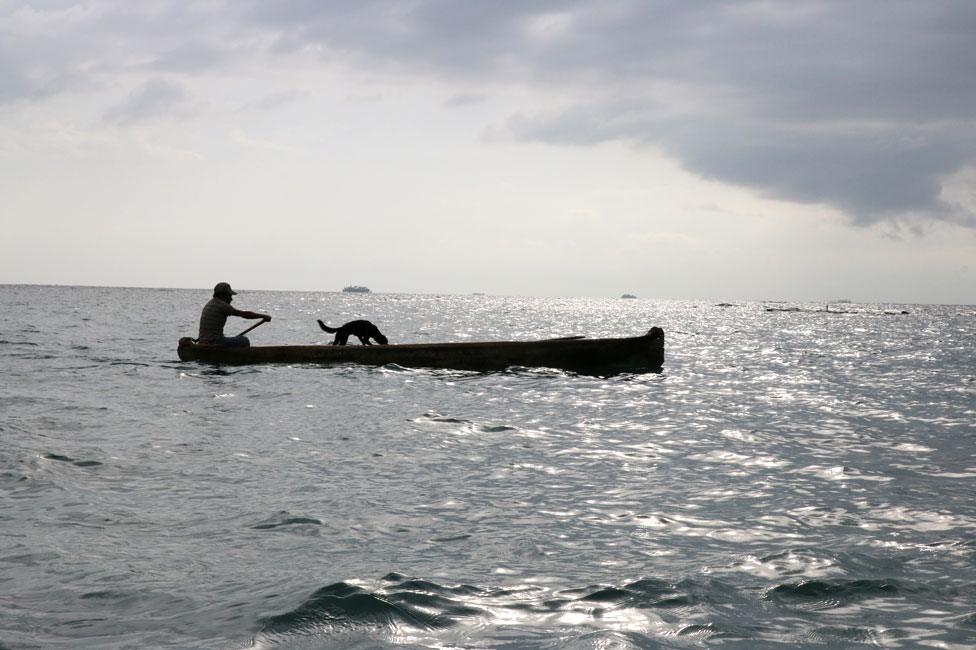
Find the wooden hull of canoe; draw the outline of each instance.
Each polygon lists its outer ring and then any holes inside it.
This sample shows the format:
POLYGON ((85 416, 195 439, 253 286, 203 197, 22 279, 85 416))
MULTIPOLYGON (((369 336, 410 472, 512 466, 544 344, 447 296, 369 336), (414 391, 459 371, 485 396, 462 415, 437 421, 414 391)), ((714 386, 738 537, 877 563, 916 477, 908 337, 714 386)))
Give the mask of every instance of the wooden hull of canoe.
POLYGON ((486 371, 496 371, 515 366, 555 368, 579 372, 622 372, 660 369, 664 361, 664 332, 659 328, 653 328, 647 335, 635 337, 604 339, 577 338, 522 342, 477 342, 422 344, 376 345, 369 346, 355 345, 340 346, 317 345, 256 346, 240 348, 193 344, 189 339, 182 339, 178 351, 180 360, 233 364, 289 363, 294 364, 350 364, 381 365, 394 364, 406 367, 486 371))

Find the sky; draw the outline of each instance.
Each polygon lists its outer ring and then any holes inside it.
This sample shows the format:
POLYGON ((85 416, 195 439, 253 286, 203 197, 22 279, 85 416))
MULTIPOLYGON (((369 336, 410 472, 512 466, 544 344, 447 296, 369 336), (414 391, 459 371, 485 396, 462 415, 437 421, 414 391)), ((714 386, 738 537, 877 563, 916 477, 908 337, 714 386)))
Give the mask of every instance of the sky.
POLYGON ((0 283, 206 288, 225 280, 238 289, 334 291, 352 283, 383 292, 615 297, 628 293, 655 299, 831 301, 976 304, 976 2, 898 1, 470 0, 90 0, 0 1, 0 283))

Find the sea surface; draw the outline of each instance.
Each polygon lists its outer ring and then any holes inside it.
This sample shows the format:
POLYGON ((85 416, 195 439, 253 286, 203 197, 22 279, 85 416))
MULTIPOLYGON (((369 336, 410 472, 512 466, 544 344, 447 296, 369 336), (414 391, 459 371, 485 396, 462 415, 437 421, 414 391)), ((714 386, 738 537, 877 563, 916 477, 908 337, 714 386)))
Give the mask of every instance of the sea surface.
MULTIPOLYGON (((326 343, 314 320, 372 319, 394 342, 530 339, 575 335, 627 337, 660 325, 666 332, 666 360, 662 372, 601 377, 525 368, 490 374, 388 367, 281 365, 222 367, 177 361, 177 339, 194 333, 207 290, 4 286, 0 296, 0 648, 283 648, 494 648, 583 649, 676 648, 976 648, 976 306, 835 304, 831 305, 790 303, 731 303, 304 292, 241 291, 234 304, 275 317, 250 334, 253 344, 326 343)), ((231 319, 229 335, 254 323, 231 319)))

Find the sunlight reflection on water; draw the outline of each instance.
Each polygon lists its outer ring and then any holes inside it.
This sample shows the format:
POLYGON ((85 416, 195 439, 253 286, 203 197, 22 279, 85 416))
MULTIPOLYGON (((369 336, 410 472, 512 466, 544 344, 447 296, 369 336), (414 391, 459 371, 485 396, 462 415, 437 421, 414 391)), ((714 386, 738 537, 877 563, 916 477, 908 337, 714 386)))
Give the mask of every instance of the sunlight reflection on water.
POLYGON ((760 304, 725 308, 682 302, 250 292, 244 306, 274 310, 274 322, 254 332, 254 344, 323 342, 313 322, 369 316, 395 341, 621 336, 662 325, 668 334, 662 374, 587 377, 541 369, 484 374, 395 368, 280 366, 217 368, 176 362, 175 340, 192 331, 202 292, 0 287, 0 291, 30 296, 2 318, 0 353, 13 381, 0 386, 4 447, 0 451, 0 488, 8 499, 0 555, 12 587, 0 606, 6 647, 215 647, 252 641, 255 647, 375 647, 401 643, 415 647, 684 647, 722 642, 757 648, 857 644, 965 646, 972 638, 976 509, 973 505, 976 329, 970 316, 950 307, 910 307, 911 315, 885 316, 883 306, 850 306, 861 313, 829 316, 814 312, 766 313, 760 304), (42 306, 56 301, 91 317, 90 325, 69 330, 42 306))

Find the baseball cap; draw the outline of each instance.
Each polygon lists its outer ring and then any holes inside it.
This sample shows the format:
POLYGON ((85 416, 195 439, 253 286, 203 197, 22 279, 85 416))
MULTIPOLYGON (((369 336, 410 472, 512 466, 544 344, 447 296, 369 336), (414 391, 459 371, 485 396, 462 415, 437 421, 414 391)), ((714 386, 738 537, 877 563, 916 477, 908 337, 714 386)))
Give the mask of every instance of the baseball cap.
POLYGON ((225 282, 220 282, 215 285, 213 293, 216 295, 236 295, 237 292, 233 291, 229 283, 225 282))

